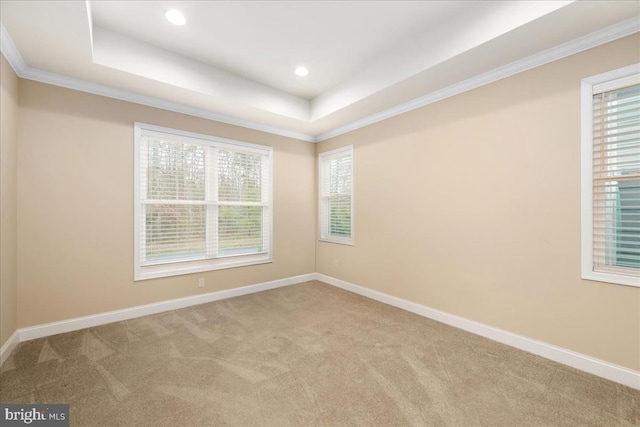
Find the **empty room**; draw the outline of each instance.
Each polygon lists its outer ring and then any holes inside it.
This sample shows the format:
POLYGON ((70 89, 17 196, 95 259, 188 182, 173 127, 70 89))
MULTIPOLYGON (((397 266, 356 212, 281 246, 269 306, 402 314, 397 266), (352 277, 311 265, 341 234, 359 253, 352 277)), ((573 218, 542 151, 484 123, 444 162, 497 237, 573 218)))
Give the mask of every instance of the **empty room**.
POLYGON ((0 1, 0 214, 0 426, 31 426, 640 426, 640 2, 626 1, 0 1))

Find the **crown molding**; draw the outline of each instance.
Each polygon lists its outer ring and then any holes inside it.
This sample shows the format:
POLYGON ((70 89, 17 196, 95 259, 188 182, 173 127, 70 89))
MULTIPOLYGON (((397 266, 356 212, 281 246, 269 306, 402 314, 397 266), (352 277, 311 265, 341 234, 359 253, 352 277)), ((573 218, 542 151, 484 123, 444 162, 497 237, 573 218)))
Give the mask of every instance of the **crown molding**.
POLYGON ((584 36, 479 75, 383 111, 358 120, 318 135, 313 135, 291 131, 173 102, 72 78, 27 67, 24 61, 4 26, 0 22, 0 50, 19 77, 58 86, 193 116, 304 141, 317 143, 422 107, 517 74, 601 45, 635 33, 640 32, 640 18, 634 17, 584 36))
POLYGON ((6 30, 4 24, 0 21, 0 51, 6 59, 14 71, 18 76, 23 73, 26 67, 25 63, 13 41, 6 30))
POLYGON ((25 79, 116 99, 184 114, 237 126, 309 142, 316 142, 315 137, 307 134, 295 132, 242 119, 190 106, 111 87, 61 75, 29 67, 25 63, 3 24, 0 22, 1 41, 0 50, 19 77, 25 79))
POLYGON ((310 142, 315 142, 315 138, 310 135, 299 133, 230 116, 165 100, 107 86, 98 84, 26 67, 23 73, 19 77, 26 79, 89 93, 170 111, 233 125, 241 127, 300 140, 310 142))
POLYGON ((322 134, 316 136, 317 143, 387 119, 428 105, 462 93, 546 64, 575 54, 638 32, 640 31, 640 18, 634 17, 613 25, 522 59, 500 67, 450 86, 364 118, 322 134))

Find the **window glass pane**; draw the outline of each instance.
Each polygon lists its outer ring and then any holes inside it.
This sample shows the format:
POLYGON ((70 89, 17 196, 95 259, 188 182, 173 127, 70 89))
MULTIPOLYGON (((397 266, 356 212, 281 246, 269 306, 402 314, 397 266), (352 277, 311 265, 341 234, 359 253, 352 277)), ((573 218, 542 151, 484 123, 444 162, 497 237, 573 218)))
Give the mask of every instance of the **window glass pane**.
POLYGON ((150 138, 148 144, 147 175, 147 199, 158 200, 205 200, 205 147, 181 142, 163 140, 150 138))
POLYGON ((606 271, 616 267, 640 269, 640 84, 597 94, 593 97, 593 212, 594 231, 593 236, 595 270, 606 271))
POLYGON ((353 244, 353 223, 352 202, 353 180, 353 150, 352 145, 321 154, 319 159, 320 177, 319 189, 320 193, 319 217, 320 223, 320 240, 338 243, 353 244))
POLYGON ((227 150, 220 150, 218 157, 219 176, 218 174, 219 201, 226 201, 260 202, 262 198, 262 156, 240 152, 235 152, 227 150))
POLYGON ((236 141, 223 141, 213 137, 150 125, 136 123, 136 234, 135 239, 136 261, 135 276, 136 280, 269 262, 271 258, 272 151, 270 147, 236 141))
POLYGON ((218 212, 219 254, 224 256, 263 252, 266 248, 264 247, 262 230, 263 228, 263 207, 259 206, 220 206, 218 212))
POLYGON ((326 163, 325 176, 328 177, 328 196, 350 194, 351 192, 351 156, 346 156, 338 159, 331 160, 326 163))
POLYGON ((617 238, 615 256, 615 264, 619 266, 626 267, 640 268, 640 179, 627 180, 619 181, 619 206, 615 234, 617 238))
POLYGON ((328 203, 329 215, 329 235, 339 237, 351 237, 351 197, 340 197, 330 198, 328 203))
POLYGON ((145 208, 146 233, 145 240, 145 265, 174 261, 177 259, 184 260, 200 259, 205 257, 205 240, 206 206, 202 205, 168 204, 148 204, 145 208))

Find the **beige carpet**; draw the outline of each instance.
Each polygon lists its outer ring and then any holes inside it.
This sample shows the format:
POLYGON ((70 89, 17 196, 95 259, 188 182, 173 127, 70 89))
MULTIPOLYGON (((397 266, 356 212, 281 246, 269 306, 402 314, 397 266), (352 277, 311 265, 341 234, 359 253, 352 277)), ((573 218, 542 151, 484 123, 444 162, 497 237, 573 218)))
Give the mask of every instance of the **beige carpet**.
POLYGON ((5 403, 70 403, 71 426, 267 426, 348 425, 371 426, 640 426, 640 392, 569 368, 500 344, 317 282, 302 284, 22 343, 4 364, 0 378, 0 402, 5 403))

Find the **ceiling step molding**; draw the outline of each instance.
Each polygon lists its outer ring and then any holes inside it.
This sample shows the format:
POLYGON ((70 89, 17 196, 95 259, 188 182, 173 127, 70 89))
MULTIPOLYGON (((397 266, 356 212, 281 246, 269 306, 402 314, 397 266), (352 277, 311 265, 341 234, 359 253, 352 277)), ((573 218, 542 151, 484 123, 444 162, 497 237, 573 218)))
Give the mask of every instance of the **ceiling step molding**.
POLYGON ((640 31, 640 17, 634 17, 552 48, 511 63, 415 99, 316 136, 287 130, 210 111, 110 87, 27 67, 24 61, 4 26, 0 22, 0 50, 19 77, 26 79, 157 108, 264 132, 309 142, 320 142, 387 119, 480 87, 514 75, 636 33, 640 31))
POLYGON ((415 99, 378 113, 353 122, 317 136, 317 143, 387 119, 428 105, 471 90, 572 55, 627 36, 640 31, 640 17, 635 17, 621 22, 541 52, 500 67, 450 86, 415 99))
POLYGON ((197 108, 136 93, 65 76, 27 67, 24 61, 4 26, 0 22, 0 50, 19 77, 25 79, 116 99, 175 112, 255 130, 309 142, 316 142, 315 136, 291 131, 229 116, 202 109, 197 108))
POLYGON ((19 77, 23 74, 26 67, 25 63, 17 48, 13 42, 4 25, 0 21, 0 51, 5 57, 15 72, 19 77))

